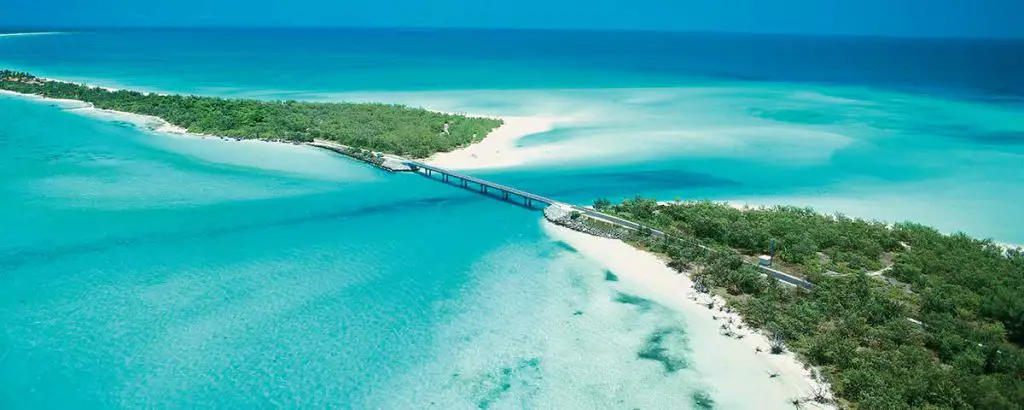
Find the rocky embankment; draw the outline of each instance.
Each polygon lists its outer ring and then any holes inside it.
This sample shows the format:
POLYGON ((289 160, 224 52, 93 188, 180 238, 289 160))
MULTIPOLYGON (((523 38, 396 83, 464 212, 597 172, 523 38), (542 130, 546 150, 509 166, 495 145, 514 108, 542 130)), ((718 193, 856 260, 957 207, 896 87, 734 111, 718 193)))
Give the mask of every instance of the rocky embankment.
POLYGON ((628 236, 629 231, 623 228, 592 219, 569 207, 562 205, 555 204, 547 207, 544 211, 545 218, 552 223, 580 232, 599 237, 615 239, 622 239, 628 236))
POLYGON ((312 142, 307 143, 307 145, 329 150, 372 165, 390 172, 400 172, 413 171, 413 169, 405 163, 401 157, 360 149, 353 148, 348 146, 331 141, 323 140, 315 140, 312 142))

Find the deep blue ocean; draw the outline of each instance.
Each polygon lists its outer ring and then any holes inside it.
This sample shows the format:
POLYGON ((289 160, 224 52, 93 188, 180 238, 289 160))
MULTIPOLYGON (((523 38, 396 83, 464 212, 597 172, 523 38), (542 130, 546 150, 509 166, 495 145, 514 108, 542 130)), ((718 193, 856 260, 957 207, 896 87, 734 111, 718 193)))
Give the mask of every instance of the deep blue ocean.
MULTIPOLYGON (((666 348, 698 364, 668 373, 659 363, 637 357, 654 335, 672 328, 694 340, 704 336, 669 309, 640 309, 615 301, 623 285, 607 281, 604 267, 544 234, 540 214, 412 175, 392 175, 313 149, 252 142, 243 143, 165 135, 109 119, 82 116, 57 104, 0 94, 0 375, 0 409, 221 407, 384 408, 695 408, 693 396, 708 395, 718 408, 787 408, 789 403, 725 394, 734 378, 703 366, 686 339, 666 348)), ((1024 41, 810 37, 677 33, 558 31, 178 29, 89 31, 0 38, 0 68, 25 70, 45 77, 150 91, 268 99, 397 102, 447 111, 556 118, 554 129, 522 138, 518 144, 529 160, 520 166, 469 172, 568 202, 586 204, 598 197, 654 196, 660 199, 712 199, 754 204, 791 204, 892 222, 910 220, 1011 244, 1024 241, 1024 41)))

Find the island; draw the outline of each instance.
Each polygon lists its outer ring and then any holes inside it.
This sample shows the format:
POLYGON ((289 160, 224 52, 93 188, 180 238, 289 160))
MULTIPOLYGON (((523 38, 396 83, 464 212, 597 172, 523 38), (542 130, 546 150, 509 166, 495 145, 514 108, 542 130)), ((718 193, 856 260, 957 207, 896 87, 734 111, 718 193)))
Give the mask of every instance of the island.
POLYGON ((816 212, 810 209, 785 206, 749 208, 705 201, 658 202, 652 198, 635 197, 617 204, 605 199, 596 199, 591 210, 640 224, 641 229, 629 229, 590 218, 577 211, 551 221, 583 233, 622 241, 657 256, 678 275, 687 275, 697 296, 693 302, 714 311, 723 337, 740 338, 753 328, 769 342, 761 354, 795 353, 800 360, 816 369, 811 373, 819 389, 791 403, 797 407, 817 403, 867 409, 957 408, 1002 409, 1019 408, 1024 401, 1024 257, 1022 250, 959 234, 944 234, 932 228, 913 223, 890 224, 816 212), (765 273, 766 260, 776 270, 788 272, 807 282, 809 286, 790 286, 765 273))
MULTIPOLYGON (((795 207, 738 207, 712 202, 661 202, 640 196, 617 203, 598 198, 590 208, 571 205, 435 167, 428 167, 446 183, 508 200, 510 194, 526 199, 525 206, 532 209, 530 198, 544 199, 546 219, 584 237, 614 243, 638 255, 645 251, 660 258, 653 265, 623 264, 645 276, 659 269, 671 278, 685 278, 699 312, 710 312, 721 336, 734 339, 762 337, 756 355, 794 355, 810 369, 813 391, 792 399, 792 405, 869 409, 1019 409, 1024 396, 1024 251, 960 234, 948 234, 914 223, 887 224, 795 207)), ((86 102, 95 108, 156 117, 190 132, 231 138, 281 140, 317 145, 378 165, 386 159, 379 152, 419 159, 479 142, 503 123, 500 119, 468 117, 391 104, 295 102, 171 95, 99 88, 41 78, 15 71, 0 71, 0 89, 16 93, 86 102)), ((641 359, 660 361, 670 370, 676 365, 655 346, 637 353, 641 359)), ((617 302, 638 305, 649 303, 640 296, 620 294, 617 302)), ((694 408, 711 408, 710 397, 694 396, 694 408)), ((605 281, 620 281, 616 273, 605 271, 605 281)), ((590 256, 600 257, 603 249, 591 249, 590 256)), ((672 301, 684 296, 671 292, 672 301)))
POLYGON ((0 89, 18 93, 35 95, 47 98, 77 100, 101 109, 155 117, 195 134, 207 134, 230 138, 278 140, 298 142, 329 141, 358 150, 381 152, 414 158, 426 158, 435 153, 446 152, 478 142, 502 124, 502 120, 444 113, 394 104, 373 103, 274 101, 149 93, 127 90, 115 90, 41 78, 24 72, 0 69, 0 89))

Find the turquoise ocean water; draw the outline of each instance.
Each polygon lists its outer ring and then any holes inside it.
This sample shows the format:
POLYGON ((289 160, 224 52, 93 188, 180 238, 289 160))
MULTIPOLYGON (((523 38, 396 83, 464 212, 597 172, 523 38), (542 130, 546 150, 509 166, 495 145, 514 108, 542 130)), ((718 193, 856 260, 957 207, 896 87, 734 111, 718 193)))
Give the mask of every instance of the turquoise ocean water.
MULTIPOLYGON (((603 267, 544 235, 539 214, 410 175, 394 177, 326 153, 299 147, 193 139, 151 133, 124 123, 81 116, 54 104, 0 95, 0 408, 278 407, 391 408, 672 408, 695 406, 693 396, 709 395, 719 408, 753 408, 759 398, 719 395, 723 382, 698 365, 667 373, 662 364, 637 357, 655 334, 698 332, 665 308, 641 309, 614 301, 621 285, 606 281, 603 267)), ((636 195, 795 204, 890 221, 912 220, 1010 243, 1024 243, 1024 78, 1020 42, 777 38, 646 33, 401 31, 168 30, 84 32, 42 36, 0 37, 0 67, 23 69, 48 77, 156 91, 274 99, 394 101, 462 112, 558 117, 555 129, 520 140, 537 154, 521 167, 473 173, 578 204, 636 195)), ((700 354, 681 339, 667 348, 684 360, 700 354)))

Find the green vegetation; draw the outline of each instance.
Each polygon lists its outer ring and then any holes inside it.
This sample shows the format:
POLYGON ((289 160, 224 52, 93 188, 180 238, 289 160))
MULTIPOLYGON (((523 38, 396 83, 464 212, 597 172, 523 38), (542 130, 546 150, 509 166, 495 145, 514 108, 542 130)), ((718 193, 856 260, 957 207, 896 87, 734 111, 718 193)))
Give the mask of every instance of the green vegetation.
POLYGON ((341 148, 339 146, 339 152, 343 154, 380 167, 384 162, 383 156, 376 155, 372 152, 364 149, 358 149, 349 147, 341 148))
POLYGON ((480 141, 491 131, 501 125, 501 120, 452 115, 398 105, 370 103, 321 103, 286 101, 266 101, 193 96, 152 94, 125 90, 115 91, 64 82, 44 80, 26 73, 3 70, 0 74, 0 89, 52 98, 71 99, 87 102, 99 108, 159 117, 174 125, 186 128, 190 132, 236 138, 271 139, 306 142, 316 139, 326 139, 356 148, 415 157, 425 157, 437 152, 445 152, 480 141), (449 124, 449 134, 443 133, 446 120, 449 124))
POLYGON ((821 368, 843 407, 865 409, 1024 409, 1024 253, 960 234, 944 235, 929 227, 904 222, 893 226, 835 215, 822 215, 805 208, 779 207, 740 211, 725 205, 706 202, 659 205, 651 199, 635 198, 618 205, 603 204, 603 211, 660 229, 675 237, 663 240, 636 234, 628 240, 669 257, 675 269, 692 271, 699 288, 724 295, 732 307, 740 310, 747 324, 777 335, 779 347, 793 350, 807 362, 821 368), (810 292, 763 277, 752 265, 743 263, 744 256, 768 252, 772 240, 776 241, 777 259, 801 271, 816 285, 810 292), (697 245, 706 244, 722 252, 708 251, 697 245))

